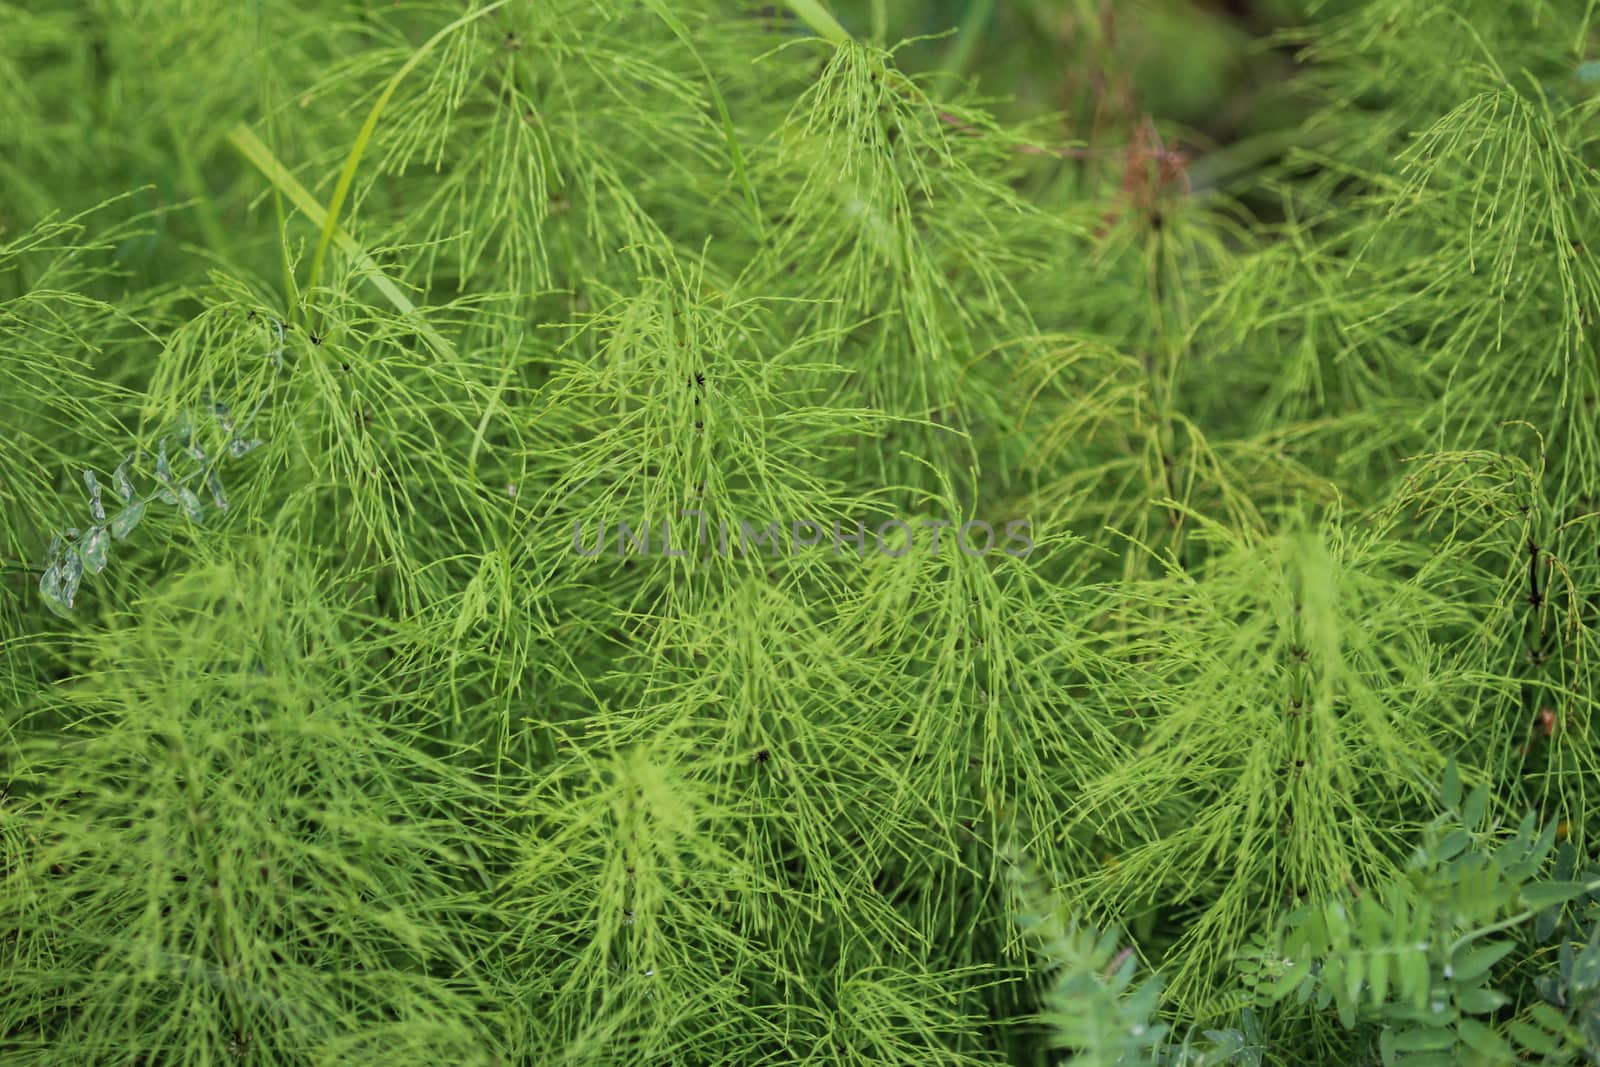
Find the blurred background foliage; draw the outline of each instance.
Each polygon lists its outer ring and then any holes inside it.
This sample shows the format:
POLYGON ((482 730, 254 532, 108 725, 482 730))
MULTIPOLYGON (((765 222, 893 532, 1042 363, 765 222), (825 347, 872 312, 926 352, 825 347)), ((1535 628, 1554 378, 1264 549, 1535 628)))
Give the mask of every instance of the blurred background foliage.
POLYGON ((1262 219, 1277 220, 1282 200, 1259 183, 1263 170, 1282 163, 1305 138, 1304 125, 1321 103, 1301 80, 1308 28, 1315 22, 1336 19, 1361 6, 1353 0, 985 0, 966 3, 901 0, 845 0, 835 6, 841 21, 862 38, 895 45, 897 62, 950 92, 956 85, 974 85, 985 107, 1001 120, 1026 126, 1044 141, 1072 145, 1085 169, 1116 184, 1126 179, 1130 147, 1146 122, 1156 122, 1170 150, 1183 154, 1184 186, 1193 192, 1221 191, 1262 219))

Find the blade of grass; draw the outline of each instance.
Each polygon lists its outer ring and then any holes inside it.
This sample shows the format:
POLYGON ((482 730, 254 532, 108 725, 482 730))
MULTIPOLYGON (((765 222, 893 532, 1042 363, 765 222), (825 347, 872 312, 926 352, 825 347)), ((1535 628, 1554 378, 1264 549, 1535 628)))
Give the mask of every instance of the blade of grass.
POLYGON ((313 223, 330 233, 341 249, 354 260, 365 277, 442 352, 454 356, 454 347, 426 321, 415 304, 400 287, 382 273, 377 264, 346 231, 336 225, 330 227, 327 211, 278 159, 248 126, 242 124, 226 134, 228 139, 273 185, 275 189, 295 204, 313 223))
POLYGON ((816 0, 788 0, 788 7, 820 36, 831 43, 841 45, 851 42, 854 37, 816 0))
MULTIPOLYGON (((258 76, 261 110, 266 119, 268 143, 273 147, 280 143, 277 132, 278 115, 275 68, 270 60, 276 39, 268 32, 265 7, 263 0, 255 0, 258 76)), ((300 313, 300 302, 287 240, 287 225, 283 202, 283 194, 279 186, 274 183, 273 190, 274 218, 279 236, 279 265, 283 280, 286 315, 291 322, 298 324, 300 313)))

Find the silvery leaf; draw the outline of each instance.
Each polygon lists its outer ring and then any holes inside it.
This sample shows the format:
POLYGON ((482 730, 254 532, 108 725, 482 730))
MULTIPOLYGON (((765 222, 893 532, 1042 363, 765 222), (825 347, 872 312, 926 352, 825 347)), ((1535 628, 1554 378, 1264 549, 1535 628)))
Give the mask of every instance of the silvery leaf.
POLYGON ((193 522, 200 523, 204 521, 204 512, 199 498, 193 491, 186 487, 178 489, 178 494, 188 518, 193 522))
POLYGON ((39 584, 39 589, 42 596, 48 601, 59 602, 61 597, 62 576, 59 564, 53 563, 44 569, 39 584))
POLYGON ((208 471, 206 477, 207 487, 219 511, 227 511, 229 504, 224 494, 223 487, 215 471, 208 471))
POLYGON ((83 478, 90 494, 90 507, 93 518, 98 522, 105 522, 105 512, 101 497, 101 488, 96 475, 92 469, 84 469, 83 478))
POLYGON ((82 559, 76 551, 67 553, 62 566, 62 577, 60 601, 67 607, 71 609, 81 581, 83 569, 82 559))
POLYGON ((112 537, 117 540, 124 540, 141 520, 146 506, 144 500, 130 503, 111 520, 110 531, 112 537))
POLYGON ((113 477, 115 492, 124 502, 132 502, 135 493, 129 473, 135 456, 131 454, 117 467, 113 477))
POLYGON ((83 562, 90 572, 98 574, 103 571, 107 563, 110 537, 106 526, 98 526, 92 529, 80 549, 83 562))

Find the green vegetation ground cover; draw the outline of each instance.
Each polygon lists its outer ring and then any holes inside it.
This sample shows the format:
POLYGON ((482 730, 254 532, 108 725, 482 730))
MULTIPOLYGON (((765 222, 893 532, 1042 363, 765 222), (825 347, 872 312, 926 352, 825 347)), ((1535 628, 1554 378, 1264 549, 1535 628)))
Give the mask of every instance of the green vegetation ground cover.
POLYGON ((1600 593, 1600 277, 1590 247, 1600 211, 1600 49, 1594 0, 865 4, 586 0, 0 2, 0 1060, 8 1064, 1492 1064, 1600 1062, 1595 652, 1600 593), (639 548, 591 538, 668 521, 678 554, 639 548), (1000 530, 994 552, 966 552, 954 531, 981 520, 1000 530), (875 527, 919 531, 908 551, 881 550, 875 527), (1021 519, 1031 551, 998 548, 1021 519), (795 551, 801 521, 824 539, 795 551))

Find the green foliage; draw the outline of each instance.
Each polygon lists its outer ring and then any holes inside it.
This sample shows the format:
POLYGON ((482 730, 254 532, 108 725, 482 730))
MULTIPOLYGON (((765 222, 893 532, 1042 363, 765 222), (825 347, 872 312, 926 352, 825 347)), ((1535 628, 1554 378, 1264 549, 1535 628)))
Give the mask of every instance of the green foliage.
POLYGON ((1068 1061, 1077 1067, 1109 1067, 1134 1064, 1160 1064, 1166 1067, 1218 1067, 1227 1063, 1257 1067, 1263 1062, 1259 1023, 1248 1006, 1240 1012, 1241 1027, 1206 1031, 1202 1038, 1175 1038, 1169 1026, 1155 1018, 1162 997, 1159 977, 1136 978, 1140 961, 1132 947, 1122 947, 1116 930, 1097 930, 1063 918, 1056 903, 1037 885, 1033 874, 1019 858, 1013 858, 1010 874, 1018 911, 1018 922, 1046 970, 1041 976, 1047 983, 1036 1018, 1052 1047, 1072 1050, 1068 1061))
POLYGON ((1600 656, 1600 274, 1590 244, 1600 218, 1600 4, 1521 0, 1160 0, 934 4, 428 0, 0 0, 0 974, 0 1061, 14 1064, 1203 1064, 1600 1062, 1595 663, 1600 656), (995 550, 965 551, 967 522, 992 523, 995 550), (1004 551, 1007 522, 1025 521, 1030 552, 1004 551))
POLYGON ((1565 908, 1583 900, 1600 901, 1600 865, 1572 875, 1574 852, 1567 845, 1557 878, 1542 877, 1558 836, 1555 822, 1539 830, 1531 813, 1509 834, 1491 822, 1488 790, 1480 785, 1463 798, 1459 771, 1453 762, 1444 775, 1443 813, 1428 824, 1402 878, 1362 893, 1348 892, 1301 908, 1287 917, 1285 933, 1244 968, 1268 1003, 1291 998, 1334 1010, 1343 1026, 1374 1028, 1383 1064, 1514 1064, 1536 1055, 1545 1063, 1565 1063, 1600 1054, 1584 1012, 1592 1003, 1589 970, 1600 964, 1600 951, 1587 946, 1574 958, 1571 942, 1562 942, 1560 978, 1544 977, 1541 992, 1568 1016, 1542 1002, 1512 1005, 1511 983, 1494 981, 1496 968, 1531 940, 1530 932, 1556 926, 1565 908))
POLYGON ((1586 1062, 1600 1062, 1600 939, 1595 922, 1596 910, 1592 908, 1588 912, 1587 939, 1582 936, 1583 928, 1561 943, 1556 971, 1538 977, 1535 984, 1546 1002, 1530 1005, 1527 1020, 1519 1019, 1508 1024, 1512 1036, 1532 1053, 1549 1057, 1575 1058, 1575 1050, 1582 1048, 1586 1062))
POLYGON ((1079 1050, 1071 1060, 1086 1067, 1109 1067, 1114 1064, 1149 1062, 1163 1045, 1169 1027, 1151 1020, 1160 1003, 1160 982, 1151 978, 1133 985, 1139 961, 1132 948, 1121 948, 1116 931, 1097 931, 1023 912, 1024 929, 1039 936, 1038 954, 1058 969, 1043 1004, 1041 1015, 1056 1045, 1079 1050))

